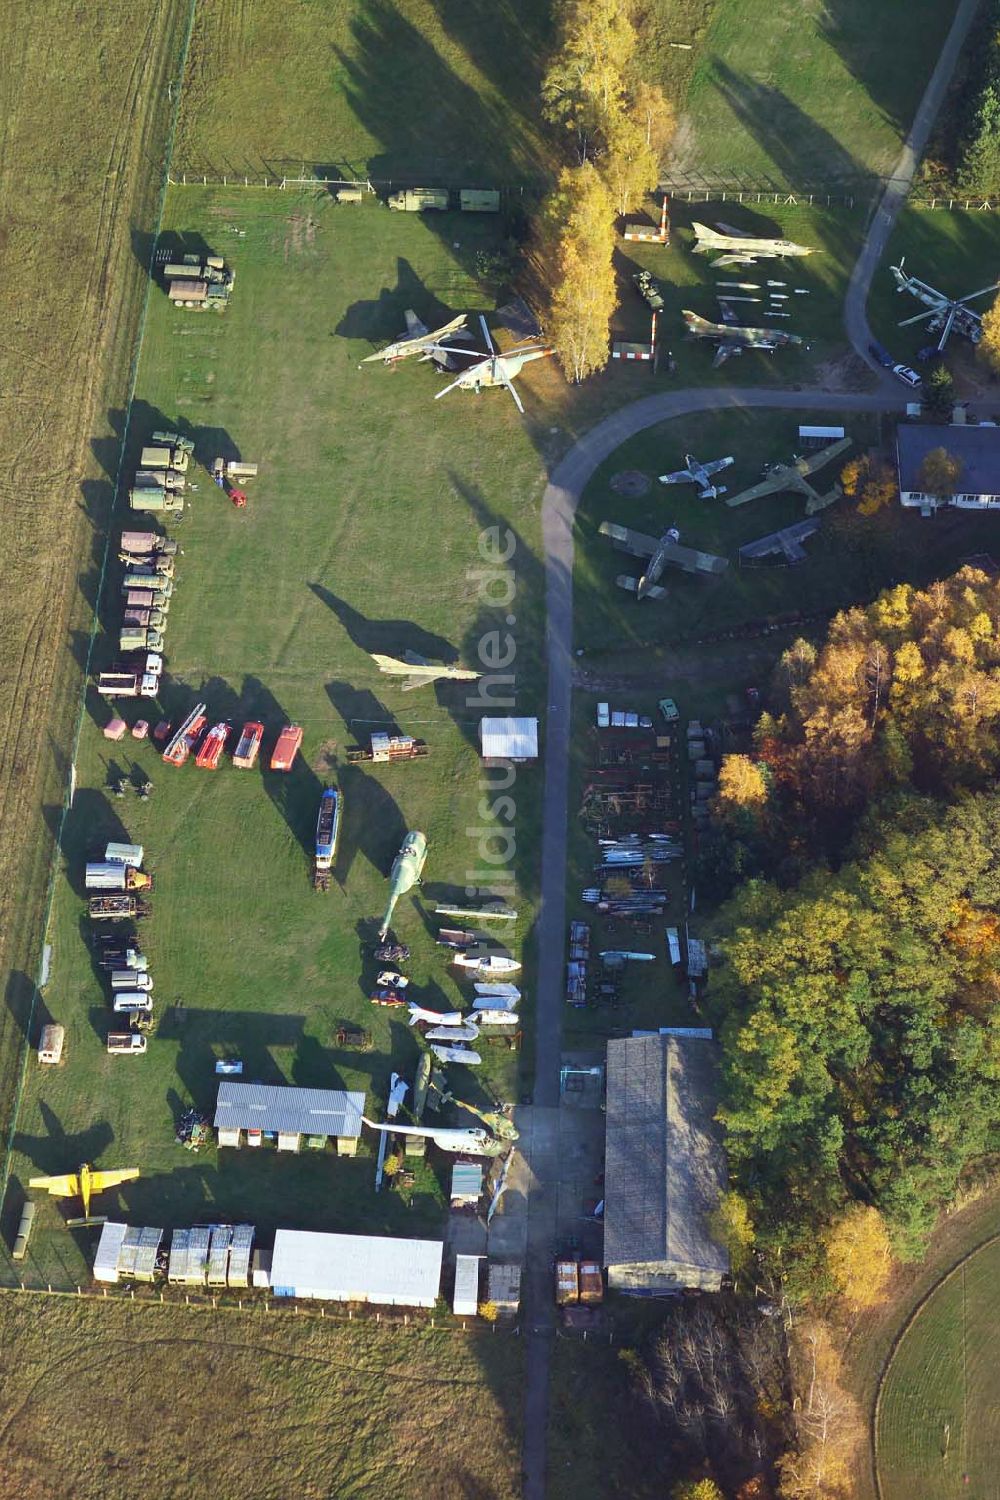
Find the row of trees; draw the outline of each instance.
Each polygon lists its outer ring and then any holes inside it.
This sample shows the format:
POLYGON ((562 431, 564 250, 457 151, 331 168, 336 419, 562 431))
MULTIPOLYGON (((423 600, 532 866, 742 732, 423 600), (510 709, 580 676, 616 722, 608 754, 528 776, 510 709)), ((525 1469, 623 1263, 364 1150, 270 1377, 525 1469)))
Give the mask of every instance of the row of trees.
POLYGON ((958 143, 956 179, 960 189, 965 192, 987 195, 1000 190, 1000 2, 991 1, 975 33, 973 72, 968 82, 969 98, 958 143))
POLYGON ((624 214, 657 184, 661 160, 675 129, 674 115, 660 89, 642 79, 638 68, 637 8, 627 0, 562 0, 557 17, 558 43, 542 84, 543 113, 560 135, 565 159, 555 188, 540 214, 537 259, 547 295, 549 332, 567 376, 576 383, 605 365, 616 294, 613 258, 616 215, 624 214))

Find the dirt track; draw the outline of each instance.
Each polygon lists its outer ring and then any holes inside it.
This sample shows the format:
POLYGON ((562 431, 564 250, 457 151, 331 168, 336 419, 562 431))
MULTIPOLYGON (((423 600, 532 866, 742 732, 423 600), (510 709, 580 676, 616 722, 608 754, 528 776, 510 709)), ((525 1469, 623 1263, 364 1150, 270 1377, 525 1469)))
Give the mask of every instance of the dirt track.
POLYGON ((0 359, 0 415, 5 459, 0 478, 0 964, 6 1002, 0 1013, 0 1113, 9 1120, 38 955, 54 835, 66 786, 104 530, 111 505, 118 441, 147 281, 142 261, 149 244, 132 226, 149 231, 156 222, 168 132, 190 0, 128 1, 78 12, 71 52, 66 52, 65 9, 52 0, 8 11, 2 83, 6 124, 0 143, 0 266, 7 313, 0 359))

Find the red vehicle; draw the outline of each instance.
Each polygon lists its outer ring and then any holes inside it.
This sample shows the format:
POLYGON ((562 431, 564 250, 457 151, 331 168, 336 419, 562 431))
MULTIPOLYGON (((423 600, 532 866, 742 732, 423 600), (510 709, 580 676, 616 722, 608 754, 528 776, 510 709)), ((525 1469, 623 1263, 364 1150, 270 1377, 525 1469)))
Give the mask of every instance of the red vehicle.
POLYGON ((189 714, 167 744, 162 757, 165 762, 179 766, 185 763, 200 737, 207 721, 204 704, 198 704, 189 714))
POLYGON ((205 737, 197 754, 195 764, 200 768, 214 770, 218 768, 230 729, 230 725, 226 722, 220 722, 213 726, 205 737))
POLYGON ((287 772, 291 770, 302 742, 303 734, 302 727, 295 725, 287 725, 282 730, 279 736, 270 760, 270 770, 275 771, 282 771, 287 772))
POLYGON ((264 730, 263 724, 257 721, 248 721, 243 726, 233 757, 233 764, 238 768, 251 768, 255 765, 260 748, 264 730))

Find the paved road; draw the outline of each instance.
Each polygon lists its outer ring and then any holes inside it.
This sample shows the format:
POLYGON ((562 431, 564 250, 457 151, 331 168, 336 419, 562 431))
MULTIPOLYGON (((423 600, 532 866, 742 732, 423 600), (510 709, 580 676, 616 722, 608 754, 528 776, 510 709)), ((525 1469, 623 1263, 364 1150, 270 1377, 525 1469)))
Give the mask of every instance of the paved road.
POLYGON ((845 322, 850 341, 855 350, 886 384, 894 378, 878 368, 867 352, 871 334, 867 321, 866 308, 871 281, 882 259, 897 217, 905 201, 969 29, 979 6, 979 0, 961 0, 950 31, 925 91, 893 174, 889 180, 869 226, 861 251, 852 273, 845 298, 845 322))
MULTIPOLYGON (((808 390, 717 388, 667 392, 646 397, 606 418, 574 444, 552 473, 543 498, 543 537, 546 581, 548 690, 543 806, 542 899, 538 925, 539 966, 536 1005, 536 1061, 534 1101, 539 1120, 558 1110, 566 914, 565 891, 572 683, 574 517, 583 491, 596 468, 627 439, 660 422, 696 413, 736 408, 889 411, 903 408, 907 392, 870 359, 866 306, 870 285, 906 196, 979 1, 961 0, 953 25, 926 89, 894 173, 872 218, 849 284, 845 302, 845 323, 852 348, 879 377, 878 391, 865 395, 808 390)), ((559 1167, 550 1150, 555 1132, 551 1122, 537 1153, 539 1171, 528 1197, 528 1250, 525 1283, 526 1376, 524 1446, 524 1500, 544 1500, 549 1369, 555 1328, 548 1263, 552 1217, 550 1174, 559 1167)))

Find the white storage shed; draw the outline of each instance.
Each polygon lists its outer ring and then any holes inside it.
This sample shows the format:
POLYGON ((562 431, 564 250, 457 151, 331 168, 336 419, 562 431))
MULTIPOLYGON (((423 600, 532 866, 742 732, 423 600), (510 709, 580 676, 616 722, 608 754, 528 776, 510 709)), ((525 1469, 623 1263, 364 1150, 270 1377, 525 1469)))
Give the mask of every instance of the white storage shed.
POLYGON ((479 1300, 480 1264, 482 1257, 474 1255, 465 1255, 459 1254, 456 1259, 455 1284, 452 1308, 455 1316, 475 1316, 478 1310, 479 1300))
POLYGON ((128 1226, 122 1223, 106 1222, 102 1228, 94 1263, 94 1279, 100 1282, 115 1283, 118 1279, 118 1259, 128 1226))
POLYGON ((538 718, 483 717, 480 724, 481 757, 486 761, 509 761, 521 763, 538 759, 538 718))
POLYGON ((433 1307, 439 1293, 443 1243, 438 1241, 337 1234, 279 1229, 275 1235, 270 1277, 273 1295, 405 1307, 433 1307))

